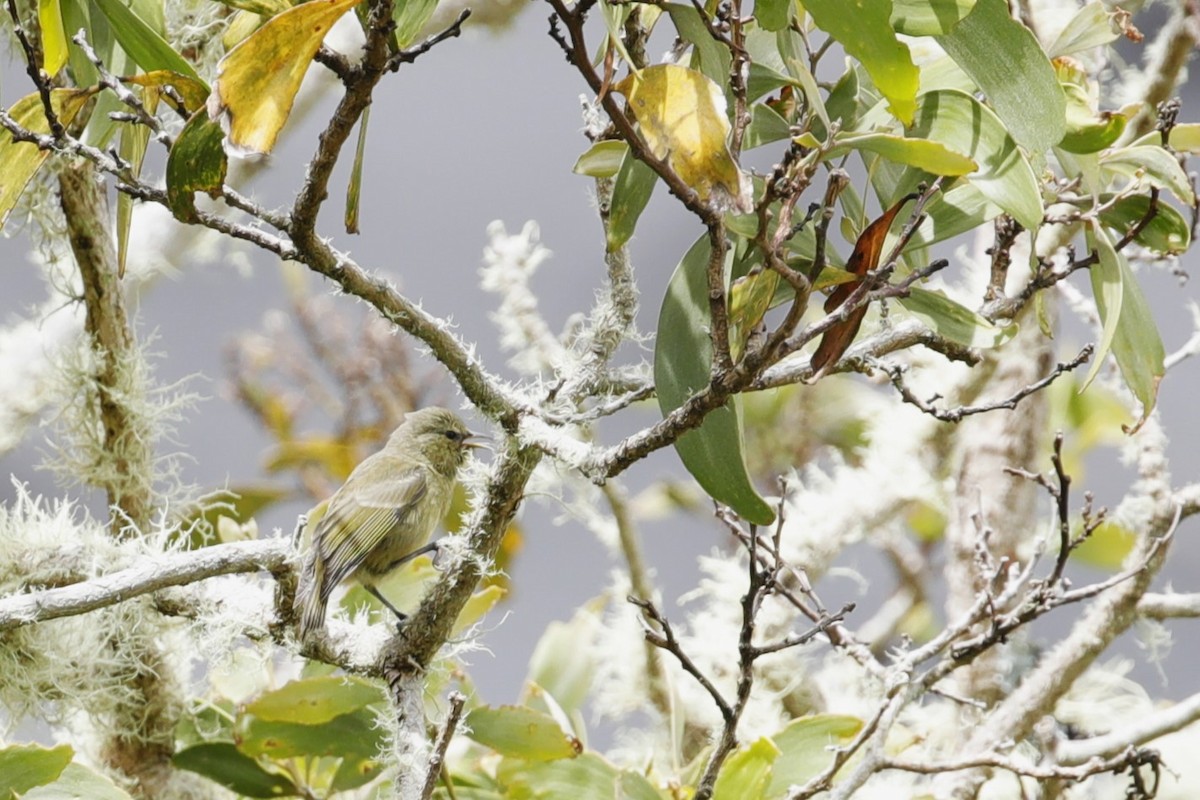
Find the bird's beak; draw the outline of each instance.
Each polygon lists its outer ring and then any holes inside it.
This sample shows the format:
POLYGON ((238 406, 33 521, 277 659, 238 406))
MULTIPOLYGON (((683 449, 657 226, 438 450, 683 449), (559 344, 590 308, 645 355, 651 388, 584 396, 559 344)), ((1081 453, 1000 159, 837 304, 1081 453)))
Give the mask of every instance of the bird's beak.
POLYGON ((463 446, 473 449, 481 448, 490 450, 490 437, 474 432, 468 431, 467 438, 463 442, 463 446), (471 441, 471 439, 479 439, 483 441, 471 441))

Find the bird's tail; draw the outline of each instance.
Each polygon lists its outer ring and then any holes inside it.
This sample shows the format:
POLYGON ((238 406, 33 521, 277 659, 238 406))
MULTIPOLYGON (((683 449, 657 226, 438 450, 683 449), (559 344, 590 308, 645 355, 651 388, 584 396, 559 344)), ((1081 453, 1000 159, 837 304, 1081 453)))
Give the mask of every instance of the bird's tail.
POLYGON ((322 569, 314 549, 310 551, 305 560, 294 602, 294 609, 299 619, 299 637, 302 642, 312 632, 323 627, 326 610, 327 595, 321 591, 322 579, 322 569))

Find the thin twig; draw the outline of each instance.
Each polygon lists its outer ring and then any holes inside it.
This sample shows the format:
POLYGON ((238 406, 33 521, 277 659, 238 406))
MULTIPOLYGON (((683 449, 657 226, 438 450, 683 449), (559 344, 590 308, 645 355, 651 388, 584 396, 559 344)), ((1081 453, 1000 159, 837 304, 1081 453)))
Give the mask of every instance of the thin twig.
POLYGON ((53 108, 51 90, 51 77, 38 67, 40 53, 21 23, 20 17, 14 0, 6 0, 7 8, 13 22, 13 31, 19 42, 24 53, 24 62, 27 73, 38 92, 53 139, 58 140, 64 138, 65 130, 53 108))
POLYGON ((461 35, 463 25, 473 12, 468 8, 464 8, 458 15, 456 19, 444 29, 428 38, 420 44, 407 50, 402 50, 392 55, 388 61, 386 69, 390 71, 397 71, 401 64, 412 63, 418 58, 428 52, 435 46, 447 40, 461 35))
POLYGON ((644 620, 654 626, 644 624, 644 631, 647 641, 666 651, 676 658, 685 672, 692 676, 709 695, 720 711, 722 718, 727 724, 734 719, 734 709, 715 686, 681 647, 668 620, 662 615, 650 600, 628 596, 627 601, 639 608, 642 612, 644 620))
POLYGON ((462 714, 463 708, 467 698, 462 692, 454 691, 448 697, 450 706, 428 762, 425 783, 421 793, 421 800, 429 800, 443 771, 446 753, 462 714))
POLYGON ((924 413, 944 422, 956 423, 969 416, 1004 409, 1012 410, 1024 399, 1050 385, 1060 376, 1077 368, 1089 359, 1094 349, 1092 345, 1088 343, 1076 357, 1066 362, 1061 362, 1045 377, 1021 389, 1003 400, 944 409, 936 407, 933 403, 937 397, 924 401, 916 397, 903 378, 905 368, 899 364, 881 365, 881 369, 887 375, 903 401, 915 406, 924 413))

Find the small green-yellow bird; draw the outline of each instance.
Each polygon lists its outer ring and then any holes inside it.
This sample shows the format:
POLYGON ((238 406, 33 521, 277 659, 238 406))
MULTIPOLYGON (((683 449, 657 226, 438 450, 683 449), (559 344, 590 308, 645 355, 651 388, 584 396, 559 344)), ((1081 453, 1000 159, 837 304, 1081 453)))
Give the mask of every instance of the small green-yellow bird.
POLYGON ((334 496, 312 512, 308 524, 313 534, 300 579, 295 602, 301 639, 323 625, 330 592, 342 581, 352 577, 403 621, 406 617, 377 590, 375 583, 400 565, 436 547, 426 542, 449 508, 458 472, 471 448, 478 447, 473 434, 456 414, 444 408, 431 407, 409 413, 393 433, 382 450, 361 461, 334 496))

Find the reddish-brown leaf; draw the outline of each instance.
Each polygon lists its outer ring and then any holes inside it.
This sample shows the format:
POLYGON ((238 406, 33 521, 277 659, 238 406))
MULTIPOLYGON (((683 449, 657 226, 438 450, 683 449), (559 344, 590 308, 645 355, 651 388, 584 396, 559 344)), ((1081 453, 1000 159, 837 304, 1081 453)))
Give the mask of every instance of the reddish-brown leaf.
MULTIPOLYGON (((904 197, 864 229, 856 241, 854 250, 847 263, 846 270, 858 276, 858 280, 839 284, 829 296, 824 305, 825 313, 831 313, 838 309, 862 283, 862 278, 870 271, 877 267, 887 233, 896 216, 904 205, 916 196, 911 194, 904 197)), ((811 360, 813 372, 812 381, 820 378, 847 350, 857 334, 868 307, 864 303, 851 312, 846 319, 830 327, 823 335, 820 343, 811 360)))

